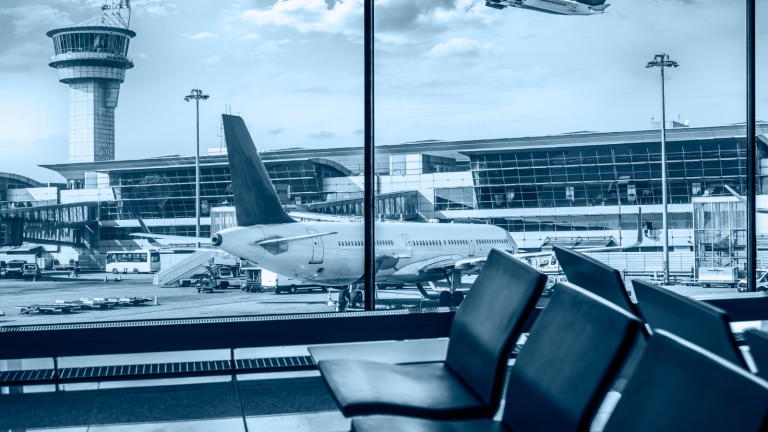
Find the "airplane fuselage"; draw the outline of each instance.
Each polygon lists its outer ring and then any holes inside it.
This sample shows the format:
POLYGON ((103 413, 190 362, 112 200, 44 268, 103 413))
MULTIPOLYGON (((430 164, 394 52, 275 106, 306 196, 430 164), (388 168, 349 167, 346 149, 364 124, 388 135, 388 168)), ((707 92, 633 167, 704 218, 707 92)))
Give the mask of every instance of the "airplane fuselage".
POLYGON ((497 8, 510 7, 533 10, 546 13, 561 15, 591 15, 602 14, 607 5, 593 6, 570 0, 488 0, 487 4, 499 5, 497 8))
MULTIPOLYGON (((272 272, 292 277, 303 281, 331 285, 349 285, 360 281, 364 272, 364 224, 357 222, 302 222, 294 223, 231 228, 216 233, 221 238, 220 249, 239 257, 251 261, 272 272), (325 233, 329 234, 299 240, 263 245, 255 244, 266 240, 304 236, 325 233)), ((486 257, 493 247, 513 253, 517 251, 517 245, 506 230, 492 225, 460 224, 376 223, 376 237, 377 283, 408 283, 434 281, 446 278, 444 271, 432 269, 463 259, 486 257)))

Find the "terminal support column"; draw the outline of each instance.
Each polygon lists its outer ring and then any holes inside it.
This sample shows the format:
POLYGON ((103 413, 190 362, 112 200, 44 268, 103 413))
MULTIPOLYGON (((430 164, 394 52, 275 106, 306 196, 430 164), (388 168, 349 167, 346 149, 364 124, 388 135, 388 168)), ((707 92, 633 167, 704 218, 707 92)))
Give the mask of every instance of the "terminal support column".
POLYGON ((757 255, 756 238, 756 154, 755 150, 756 136, 756 109, 755 98, 756 94, 755 79, 755 0, 747 0, 746 10, 747 14, 747 120, 746 124, 747 136, 746 144, 747 148, 747 234, 747 261, 746 265, 747 275, 747 292, 756 292, 756 259, 757 255))
POLYGON ((364 176, 365 180, 364 197, 365 263, 364 284, 365 296, 364 300, 365 310, 375 310, 375 304, 375 183, 374 124, 374 21, 373 0, 364 0, 364 85, 364 160, 364 176))

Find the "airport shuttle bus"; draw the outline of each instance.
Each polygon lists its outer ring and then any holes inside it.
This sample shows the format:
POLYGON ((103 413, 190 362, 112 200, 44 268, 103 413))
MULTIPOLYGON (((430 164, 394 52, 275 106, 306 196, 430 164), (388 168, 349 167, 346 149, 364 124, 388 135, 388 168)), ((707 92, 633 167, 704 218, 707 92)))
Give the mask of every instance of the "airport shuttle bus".
POLYGON ((134 274, 156 272, 161 269, 160 257, 160 253, 156 251, 142 250, 136 250, 134 251, 111 251, 107 253, 107 258, 106 271, 111 272, 115 274, 120 273, 126 273, 130 272, 134 274))

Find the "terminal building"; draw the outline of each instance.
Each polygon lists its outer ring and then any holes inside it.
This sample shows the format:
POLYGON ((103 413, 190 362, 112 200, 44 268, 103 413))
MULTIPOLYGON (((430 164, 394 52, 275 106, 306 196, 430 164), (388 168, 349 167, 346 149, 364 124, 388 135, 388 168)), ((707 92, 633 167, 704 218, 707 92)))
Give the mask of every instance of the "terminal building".
MULTIPOLYGON (((532 252, 550 249, 555 244, 580 247, 634 245, 637 237, 637 212, 642 210, 643 243, 638 247, 599 256, 617 268, 642 271, 661 270, 662 228, 660 129, 622 132, 584 132, 558 135, 480 140, 417 142, 377 146, 377 215, 381 220, 420 223, 481 223, 497 225, 509 231, 522 249, 532 252)), ((21 216, 26 220, 26 242, 59 247, 56 253, 66 260, 75 258, 83 269, 103 270, 107 251, 150 248, 146 241, 129 236, 140 231, 139 218, 143 219, 154 234, 195 235, 194 157, 171 156, 136 160, 87 161, 43 166, 62 175, 68 184, 41 188, 36 182, 5 196, 0 217, 21 216), (85 180, 96 172, 96 184, 85 180)), ((746 181, 745 126, 739 124, 715 127, 680 127, 667 130, 670 270, 685 273, 701 267, 743 268, 746 244, 744 207, 724 186, 744 194, 746 181)), ((260 152, 274 185, 285 192, 285 206, 292 211, 360 220, 363 213, 363 149, 359 147, 318 149, 295 148, 260 152)), ((202 236, 210 236, 212 216, 234 205, 226 153, 217 147, 201 158, 201 194, 202 236)), ((768 124, 757 124, 759 166, 768 168, 768 124)), ((768 172, 758 171, 758 207, 768 207, 768 199, 761 191, 768 186, 768 172)), ((758 216, 758 234, 768 231, 762 214, 758 216)), ((219 221, 216 230, 230 226, 219 221)))

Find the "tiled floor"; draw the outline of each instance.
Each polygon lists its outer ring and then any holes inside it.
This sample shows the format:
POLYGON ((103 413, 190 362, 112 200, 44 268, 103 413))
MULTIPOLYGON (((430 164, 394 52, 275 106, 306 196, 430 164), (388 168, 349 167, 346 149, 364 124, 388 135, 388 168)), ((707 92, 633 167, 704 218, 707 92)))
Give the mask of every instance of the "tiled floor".
POLYGON ((318 373, 313 371, 300 373, 239 376, 237 382, 229 376, 136 381, 124 381, 60 385, 13 387, 3 387, 0 396, 0 430, 36 430, 120 432, 125 431, 310 431, 314 432, 349 431, 350 424, 337 409, 318 373))

